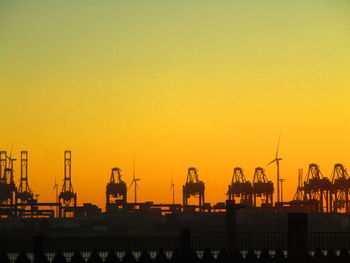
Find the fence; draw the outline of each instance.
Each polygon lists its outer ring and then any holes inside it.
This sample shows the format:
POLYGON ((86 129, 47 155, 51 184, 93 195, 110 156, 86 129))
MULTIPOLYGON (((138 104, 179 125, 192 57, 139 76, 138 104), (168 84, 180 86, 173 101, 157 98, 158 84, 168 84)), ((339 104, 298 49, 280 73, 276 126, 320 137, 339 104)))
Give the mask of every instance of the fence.
POLYGON ((243 232, 235 230, 234 220, 230 221, 226 232, 219 232, 191 233, 189 229, 184 229, 179 233, 166 236, 162 235, 144 236, 73 236, 69 237, 41 236, 35 237, 34 241, 16 240, 10 241, 0 236, 0 250, 3 251, 0 256, 0 263, 23 262, 47 263, 48 262, 59 263, 68 261, 72 263, 122 262, 205 262, 233 262, 282 262, 288 258, 288 262, 306 262, 310 260, 317 262, 324 260, 331 262, 345 262, 349 261, 350 232, 309 232, 307 226, 307 214, 288 214, 288 229, 284 232, 243 232))
MULTIPOLYGON (((59 250, 68 252, 77 250, 84 251, 107 251, 111 249, 118 251, 141 251, 145 249, 152 251, 157 251, 161 249, 168 251, 172 251, 181 247, 181 239, 180 235, 171 235, 169 236, 133 236, 85 237, 79 237, 75 236, 69 237, 44 237, 43 249, 46 251, 55 251, 59 250)), ((288 250, 287 232, 237 232, 235 235, 236 247, 240 250, 248 250, 253 247, 256 251, 265 249, 272 250, 280 249, 284 250, 288 250)), ((308 250, 314 250, 319 249, 326 250, 330 248, 340 250, 350 248, 350 232, 310 232, 308 235, 308 250)), ((206 232, 204 233, 192 233, 190 237, 190 247, 197 251, 203 251, 207 248, 211 248, 211 250, 216 251, 223 249, 229 250, 227 243, 228 237, 225 232, 206 232)), ((9 240, 3 239, 0 243, 0 249, 11 252, 26 251, 31 252, 34 248, 33 241, 9 240)))

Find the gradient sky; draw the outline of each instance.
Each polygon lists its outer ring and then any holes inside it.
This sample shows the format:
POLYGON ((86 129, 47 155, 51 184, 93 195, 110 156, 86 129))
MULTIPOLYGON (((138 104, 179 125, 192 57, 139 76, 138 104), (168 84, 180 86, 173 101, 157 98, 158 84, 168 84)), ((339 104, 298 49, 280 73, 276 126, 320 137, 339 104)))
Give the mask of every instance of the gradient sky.
MULTIPOLYGON (((117 1, 77 0, 24 1, 2 0, 0 6, 0 149, 10 151, 12 143, 15 158, 22 149, 29 151, 29 182, 34 192, 40 194, 40 201, 54 201, 53 184, 56 176, 61 185, 63 177, 63 151, 72 150, 73 187, 78 193, 78 203, 91 202, 105 208, 105 188, 112 167, 121 167, 125 181, 130 184, 132 178, 133 156, 136 155, 136 175, 141 178, 139 194, 140 201, 171 202, 170 182, 173 175, 176 189, 176 201, 181 202, 181 191, 189 165, 197 167, 201 178, 206 184, 206 201, 213 203, 223 201, 235 166, 243 166, 248 180, 252 180, 254 168, 265 165, 274 158, 278 137, 281 131, 281 176, 286 179, 284 200, 293 198, 297 183, 298 168, 307 169, 309 163, 315 162, 319 164, 324 175, 330 177, 334 163, 340 162, 350 167, 350 2, 337 0, 321 1, 272 1, 149 0, 117 1)), ((265 168, 269 179, 276 181, 276 167, 272 165, 265 168)), ((15 177, 19 179, 19 162, 17 160, 15 177)))

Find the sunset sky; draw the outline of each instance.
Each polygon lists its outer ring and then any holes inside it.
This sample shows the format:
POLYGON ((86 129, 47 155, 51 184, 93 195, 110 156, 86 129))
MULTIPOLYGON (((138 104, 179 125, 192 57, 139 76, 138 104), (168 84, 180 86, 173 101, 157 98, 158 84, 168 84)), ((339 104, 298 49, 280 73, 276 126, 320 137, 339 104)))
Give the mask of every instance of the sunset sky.
MULTIPOLYGON (((195 166, 206 187, 206 202, 223 202, 235 166, 243 167, 248 180, 253 180, 254 167, 263 166, 270 180, 276 182, 276 165, 264 166, 274 158, 280 132, 281 177, 286 179, 284 200, 292 200, 297 184, 298 168, 304 168, 304 175, 310 162, 318 163, 324 175, 330 177, 334 163, 339 162, 350 166, 350 1, 276 0, 220 1, 206 0, 148 0, 118 1, 76 0, 24 1, 2 0, 0 5, 0 150, 10 151, 13 143, 13 155, 18 158, 21 150, 27 150, 29 155, 29 182, 34 193, 40 194, 39 201, 55 201, 53 187, 56 176, 61 188, 63 176, 63 150, 72 150, 72 181, 80 204, 90 202, 105 208, 105 189, 112 167, 120 167, 128 186, 132 180, 133 156, 136 160, 136 175, 141 179, 139 193, 140 201, 171 202, 170 182, 173 175, 176 192, 176 201, 181 202, 182 185, 185 181, 188 167, 195 166)), ((20 163, 17 159, 15 166, 15 179, 19 181, 20 163)), ((130 191, 129 201, 134 201, 130 191)))

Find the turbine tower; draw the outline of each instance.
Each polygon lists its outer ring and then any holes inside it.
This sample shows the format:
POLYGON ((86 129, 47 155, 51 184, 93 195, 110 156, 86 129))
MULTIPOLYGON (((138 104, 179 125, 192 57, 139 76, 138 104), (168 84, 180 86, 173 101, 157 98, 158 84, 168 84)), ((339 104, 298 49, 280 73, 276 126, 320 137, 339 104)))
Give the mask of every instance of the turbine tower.
POLYGON ((172 176, 171 181, 170 191, 172 191, 172 203, 175 204, 175 184, 173 182, 173 178, 172 176))
POLYGON ((275 162, 276 162, 277 172, 277 202, 278 204, 281 200, 280 199, 280 169, 279 162, 284 159, 278 157, 279 147, 280 139, 280 135, 279 137, 277 147, 277 149, 275 159, 274 159, 266 165, 269 165, 275 162))
MULTIPOLYGON (((54 192, 55 190, 55 202, 57 203, 59 202, 58 198, 59 200, 58 193, 58 189, 59 185, 57 184, 56 177, 56 173, 55 175, 55 179, 53 189, 54 192)), ((57 207, 56 210, 56 216, 59 217, 59 207, 57 207)))
POLYGON ((137 182, 140 181, 140 178, 136 178, 135 175, 135 158, 134 156, 133 167, 134 165, 133 170, 133 179, 129 187, 129 189, 131 188, 134 183, 134 203, 137 203, 137 182))

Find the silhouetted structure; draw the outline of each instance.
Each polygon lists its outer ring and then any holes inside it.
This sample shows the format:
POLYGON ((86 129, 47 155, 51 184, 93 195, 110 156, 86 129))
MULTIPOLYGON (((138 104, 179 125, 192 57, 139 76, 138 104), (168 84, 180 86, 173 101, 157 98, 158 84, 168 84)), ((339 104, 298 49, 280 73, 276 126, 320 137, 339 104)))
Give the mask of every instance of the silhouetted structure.
POLYGON ((34 202, 33 195, 33 194, 29 186, 28 179, 28 152, 26 151, 21 151, 21 173, 20 184, 18 188, 18 191, 16 195, 17 203, 23 203, 34 202))
POLYGON ((66 212, 68 211, 70 212, 74 212, 74 209, 77 205, 77 194, 74 192, 73 187, 71 180, 71 151, 65 151, 64 154, 64 182, 59 197, 59 202, 62 206, 61 208, 63 211, 60 211, 60 215, 63 212, 63 216, 66 216, 66 212))
POLYGON ((318 203, 317 201, 313 201, 307 200, 307 199, 304 194, 304 190, 303 173, 303 169, 299 168, 301 169, 298 169, 298 186, 292 201, 288 202, 293 209, 301 211, 310 212, 317 212, 318 208, 318 203))
MULTIPOLYGON (((323 176, 317 164, 311 163, 305 181, 303 181, 302 169, 299 170, 297 191, 292 201, 286 202, 276 202, 274 209, 263 209, 273 207, 274 184, 268 179, 263 168, 259 167, 255 169, 253 183, 247 182, 242 168, 234 167, 232 179, 227 192, 228 198, 233 204, 242 203, 246 209, 253 207, 252 211, 257 211, 260 203, 263 211, 308 212, 329 212, 336 213, 343 212, 350 213, 350 178, 344 165, 339 163, 334 165, 331 181, 323 176)), ((28 151, 21 151, 20 178, 18 187, 16 187, 14 176, 14 163, 16 159, 12 157, 12 150, 9 157, 6 151, 0 151, 0 217, 18 217, 23 218, 34 217, 41 218, 55 217, 53 208, 60 210, 55 216, 70 216, 94 218, 102 215, 101 209, 91 203, 86 203, 81 206, 77 206, 77 194, 73 189, 72 182, 71 151, 64 151, 64 182, 60 193, 55 203, 39 203, 34 197, 28 182, 28 151)), ((171 181, 170 192, 172 189, 173 202, 169 204, 157 204, 152 201, 144 202, 137 202, 137 183, 141 180, 135 176, 135 161, 134 163, 133 179, 129 188, 135 184, 135 203, 127 203, 127 187, 121 176, 121 171, 118 167, 112 169, 110 180, 106 187, 106 211, 111 212, 115 209, 122 209, 121 213, 130 212, 153 213, 153 215, 176 214, 183 212, 193 212, 197 211, 211 213, 222 213, 225 209, 225 202, 220 202, 214 205, 204 203, 205 183, 199 180, 197 169, 193 167, 188 168, 188 172, 186 182, 183 186, 183 204, 175 204, 175 193, 173 181, 171 181), (199 198, 198 205, 189 205, 188 200, 192 197, 199 198)), ((277 162, 277 172, 279 176, 279 168, 278 145, 277 148, 276 157, 272 162, 277 162)), ((280 201, 282 201, 282 187, 280 187, 280 201)), ((54 191, 59 186, 55 183, 54 191)))
POLYGON ((300 168, 298 171, 298 184, 296 192, 293 199, 295 201, 304 201, 303 184, 303 169, 300 168))
POLYGON ((197 169, 193 167, 189 167, 191 168, 188 168, 188 172, 186 182, 184 186, 183 187, 183 203, 184 209, 188 204, 188 200, 191 196, 195 196, 194 197, 198 196, 199 200, 199 210, 202 212, 205 199, 204 192, 205 191, 205 187, 204 182, 199 180, 199 175, 198 177, 197 169))
POLYGON ((260 198, 261 202, 261 206, 268 207, 272 207, 273 203, 273 195, 274 189, 272 181, 268 181, 267 177, 263 168, 259 167, 258 166, 255 170, 253 182, 253 206, 257 208, 257 197, 260 198))
POLYGON ((303 187, 305 199, 309 201, 318 202, 318 212, 330 212, 330 202, 331 198, 330 195, 331 183, 328 178, 323 176, 317 164, 312 163, 309 166, 307 177, 303 187))
POLYGON ((134 202, 136 205, 137 201, 137 187, 138 189, 137 185, 140 180, 141 180, 140 178, 136 178, 136 171, 135 162, 135 158, 134 156, 133 165, 133 178, 131 184, 130 184, 128 189, 130 189, 134 184, 134 202))
POLYGON ((127 188, 126 183, 122 180, 121 175, 121 169, 119 168, 112 168, 110 180, 106 187, 106 211, 108 211, 117 208, 122 208, 127 202, 127 188))
POLYGON ((331 203, 331 212, 338 212, 342 211, 348 213, 350 212, 349 198, 350 180, 349 176, 346 169, 344 165, 338 163, 334 165, 332 176, 331 203))
POLYGON ((280 180, 280 169, 279 162, 284 159, 278 157, 279 145, 280 141, 280 137, 279 136, 277 147, 275 158, 275 159, 271 161, 271 162, 266 165, 268 165, 272 164, 274 162, 276 163, 277 173, 276 172, 277 176, 276 182, 277 184, 277 203, 282 202, 281 198, 280 185, 281 181, 280 180))
POLYGON ((233 177, 232 175, 231 185, 228 186, 228 192, 227 192, 229 200, 234 201, 236 202, 234 203, 244 203, 246 206, 251 207, 252 205, 252 195, 253 189, 252 184, 248 181, 247 181, 243 172, 243 169, 239 167, 235 167, 233 171, 233 177))
POLYGON ((175 184, 173 182, 173 178, 171 178, 171 182, 170 191, 172 191, 172 203, 174 206, 175 202, 175 184))
POLYGON ((15 203, 16 187, 14 181, 14 176, 13 163, 16 159, 12 158, 11 153, 9 157, 6 151, 1 151, 0 154, 0 203, 3 204, 13 204, 15 203))

